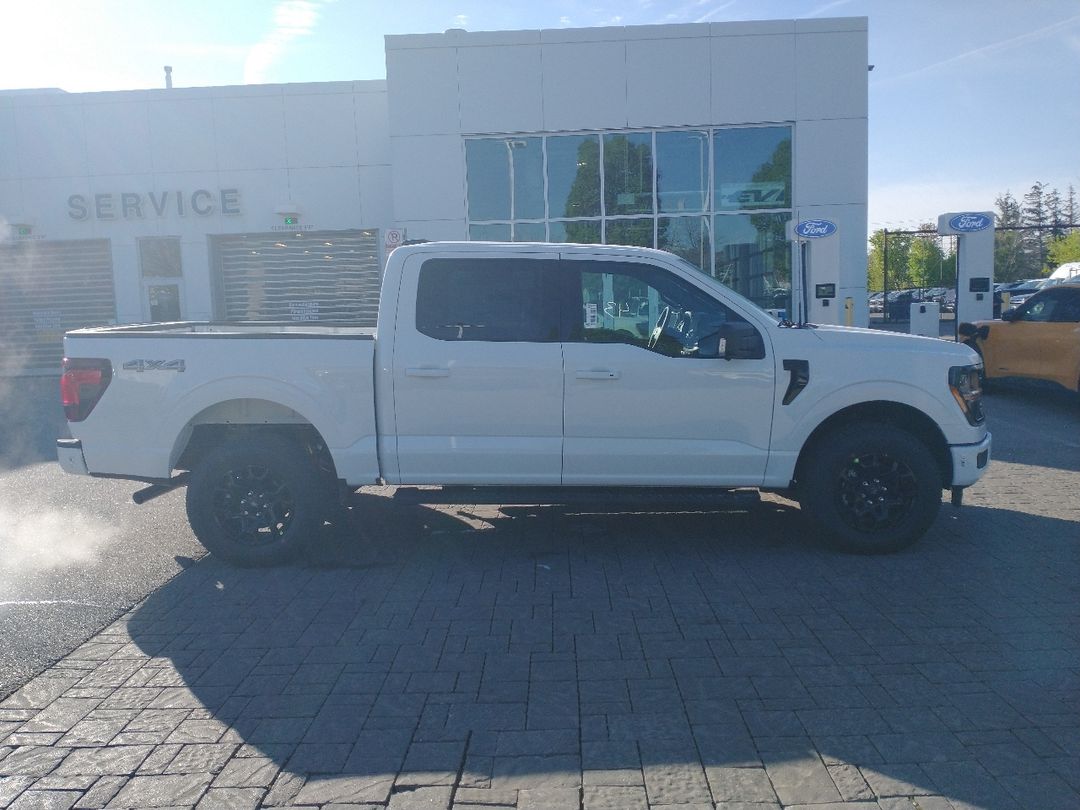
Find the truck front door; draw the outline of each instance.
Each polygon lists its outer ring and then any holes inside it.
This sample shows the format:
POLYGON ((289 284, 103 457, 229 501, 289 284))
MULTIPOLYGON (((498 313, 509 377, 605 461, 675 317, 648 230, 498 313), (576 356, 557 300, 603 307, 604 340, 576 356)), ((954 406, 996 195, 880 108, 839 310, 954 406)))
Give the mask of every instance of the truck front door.
POLYGON ((767 337, 757 330, 762 346, 760 357, 732 360, 718 358, 715 336, 721 323, 748 321, 707 292, 665 268, 650 263, 567 254, 562 265, 573 270, 577 312, 564 347, 565 390, 563 483, 568 484, 681 485, 748 485, 762 482, 768 455, 774 397, 774 368, 767 337))
POLYGON ((559 484, 561 475, 563 382, 558 310, 551 275, 556 267, 557 254, 535 254, 529 258, 503 258, 489 253, 449 258, 411 257, 421 266, 406 268, 400 289, 393 359, 394 413, 399 481, 404 484, 559 484))

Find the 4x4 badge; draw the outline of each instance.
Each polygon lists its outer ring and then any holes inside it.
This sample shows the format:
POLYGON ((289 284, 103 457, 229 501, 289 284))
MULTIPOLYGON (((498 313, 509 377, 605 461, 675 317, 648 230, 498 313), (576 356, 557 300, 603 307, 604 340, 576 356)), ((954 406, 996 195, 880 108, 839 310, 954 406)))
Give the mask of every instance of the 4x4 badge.
POLYGON ((186 368, 185 360, 181 359, 171 360, 151 360, 139 359, 124 362, 122 370, 140 372, 158 370, 167 371, 184 372, 186 368))

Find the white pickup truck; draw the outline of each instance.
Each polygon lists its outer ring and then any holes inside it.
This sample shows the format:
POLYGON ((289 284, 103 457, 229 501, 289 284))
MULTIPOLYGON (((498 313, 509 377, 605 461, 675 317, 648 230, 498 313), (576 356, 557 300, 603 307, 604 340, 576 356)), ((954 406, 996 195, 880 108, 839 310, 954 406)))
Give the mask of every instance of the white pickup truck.
POLYGON ((850 328, 779 323, 769 314, 670 253, 628 247, 538 244, 430 243, 396 249, 385 268, 377 328, 186 323, 81 329, 67 333, 61 391, 73 438, 58 440, 59 461, 67 472, 140 480, 152 486, 135 495, 137 502, 186 484, 188 517, 199 540, 215 554, 240 565, 276 564, 294 555, 334 508, 341 491, 382 482, 398 485, 759 488, 792 494, 823 541, 853 552, 884 552, 906 547, 926 533, 950 488, 954 505, 987 468, 991 441, 980 406, 979 359, 969 347, 947 341, 850 328))

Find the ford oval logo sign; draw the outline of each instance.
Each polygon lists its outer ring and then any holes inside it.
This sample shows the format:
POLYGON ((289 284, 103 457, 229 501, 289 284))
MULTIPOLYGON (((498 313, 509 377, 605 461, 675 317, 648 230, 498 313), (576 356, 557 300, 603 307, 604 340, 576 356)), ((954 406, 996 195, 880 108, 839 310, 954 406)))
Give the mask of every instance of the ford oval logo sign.
POLYGON ((837 230, 836 224, 828 220, 815 219, 800 221, 795 229, 795 233, 802 238, 819 238, 828 236, 834 234, 837 230))
POLYGON ((949 228, 955 231, 965 233, 982 231, 989 227, 992 223, 992 219, 984 214, 974 213, 962 213, 952 217, 949 221, 949 228))

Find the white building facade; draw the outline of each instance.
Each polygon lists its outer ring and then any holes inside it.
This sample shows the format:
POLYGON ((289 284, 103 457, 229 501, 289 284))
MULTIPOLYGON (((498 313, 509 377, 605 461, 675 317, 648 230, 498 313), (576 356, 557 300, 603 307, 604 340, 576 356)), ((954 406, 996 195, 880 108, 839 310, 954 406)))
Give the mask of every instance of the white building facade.
POLYGON ((55 369, 63 330, 91 323, 196 320, 375 322, 380 268, 397 239, 473 239, 630 244, 669 249, 765 306, 783 306, 791 274, 791 247, 785 235, 789 220, 826 219, 837 224, 839 266, 831 269, 839 300, 855 300, 854 323, 866 323, 867 101, 867 27, 865 17, 813 20, 397 36, 386 37, 387 80, 75 94, 53 91, 0 94, 0 327, 10 372, 55 369))

